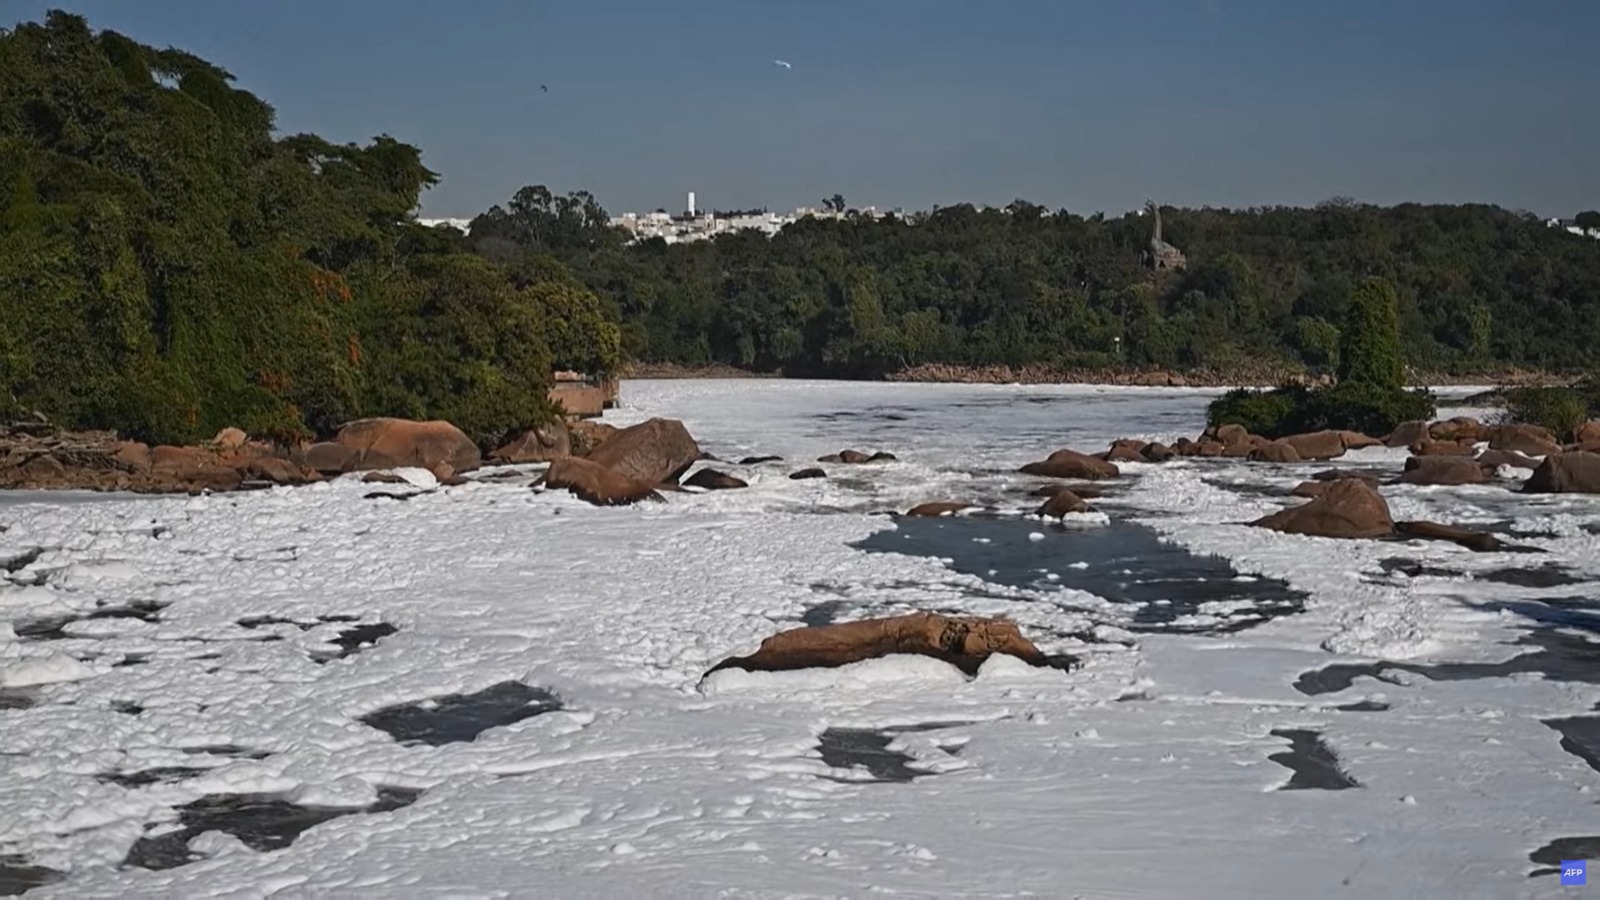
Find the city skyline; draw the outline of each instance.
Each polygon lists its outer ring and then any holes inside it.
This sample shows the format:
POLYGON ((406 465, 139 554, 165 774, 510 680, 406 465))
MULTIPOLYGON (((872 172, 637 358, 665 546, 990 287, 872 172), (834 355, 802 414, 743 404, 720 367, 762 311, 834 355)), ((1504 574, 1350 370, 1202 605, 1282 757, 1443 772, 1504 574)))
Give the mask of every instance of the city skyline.
POLYGON ((1600 28, 1600 7, 1559 2, 1535 15, 1510 2, 1423 0, 1397 6, 1362 0, 1338 6, 1282 5, 1250 0, 1172 0, 1109 5, 1020 1, 997 8, 948 0, 776 4, 714 0, 675 10, 637 0, 532 6, 491 0, 445 14, 357 0, 331 5, 294 0, 256 8, 178 0, 152 4, 3 0, 0 24, 39 19, 56 5, 147 43, 184 47, 222 66, 278 110, 279 133, 313 132, 338 141, 364 141, 381 132, 417 145, 442 180, 422 201, 426 217, 471 217, 529 184, 592 192, 609 211, 679 210, 689 189, 706 209, 795 208, 841 193, 855 205, 914 210, 966 202, 1000 207, 1019 197, 1054 209, 1121 214, 1151 197, 1176 206, 1310 205, 1341 194, 1366 202, 1485 202, 1557 217, 1600 205, 1600 178, 1586 160, 1600 138, 1600 115, 1591 99, 1597 68, 1573 36, 1600 28))

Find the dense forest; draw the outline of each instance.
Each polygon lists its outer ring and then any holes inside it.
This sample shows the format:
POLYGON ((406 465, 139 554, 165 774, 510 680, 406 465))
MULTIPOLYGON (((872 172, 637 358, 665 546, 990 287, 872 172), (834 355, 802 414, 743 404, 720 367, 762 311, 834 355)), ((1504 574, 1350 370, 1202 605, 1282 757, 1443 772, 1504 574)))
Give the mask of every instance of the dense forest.
POLYGON ((1085 216, 1018 201, 1003 209, 950 206, 904 218, 874 218, 850 212, 794 222, 773 238, 749 231, 694 243, 628 242, 593 196, 530 186, 474 219, 468 235, 415 222, 421 194, 438 180, 416 147, 382 136, 360 145, 274 132, 274 109, 234 84, 228 71, 177 49, 158 50, 57 11, 0 35, 0 421, 40 411, 66 426, 115 428, 150 440, 195 440, 229 424, 283 439, 326 433, 341 422, 367 414, 449 418, 485 444, 554 414, 545 394, 553 369, 612 373, 627 359, 817 376, 876 377, 921 364, 1096 367, 1337 372, 1351 294, 1373 276, 1393 286, 1405 365, 1414 373, 1587 369, 1600 338, 1600 242, 1494 206, 1379 206, 1336 200, 1309 209, 1164 209, 1165 238, 1188 255, 1185 270, 1153 272, 1142 263, 1152 227, 1148 216, 1085 216))
POLYGON ((802 219, 771 239, 750 232, 669 245, 656 238, 625 247, 602 224, 591 197, 552 198, 542 189, 529 189, 545 201, 532 210, 546 225, 509 227, 519 215, 498 208, 474 221, 471 238, 478 247, 530 240, 563 260, 616 309, 629 357, 646 361, 726 365, 784 373, 868 376, 923 363, 1240 369, 1264 360, 1313 371, 1335 371, 1347 298, 1364 278, 1381 276, 1396 287, 1406 363, 1415 372, 1467 373, 1511 367, 1562 370, 1584 368, 1600 335, 1600 241, 1548 227, 1535 217, 1483 205, 1375 207, 1337 199, 1311 208, 1164 209, 1165 238, 1187 254, 1186 270, 1155 273, 1140 265, 1152 228, 1148 216, 1083 216, 1017 201, 1004 209, 952 206, 902 219, 857 217, 802 219))
POLYGON ((156 441, 195 440, 230 425, 282 439, 328 431, 340 422, 370 414, 449 418, 484 444, 553 415, 545 393, 554 367, 615 368, 618 334, 598 299, 553 260, 528 259, 503 267, 465 249, 459 237, 414 223, 421 192, 437 181, 416 148, 383 136, 365 145, 334 144, 313 135, 274 136, 272 107, 232 85, 230 73, 188 53, 146 47, 112 31, 93 32, 82 18, 54 11, 43 22, 0 32, 0 420, 41 411, 62 425, 114 428, 156 441))

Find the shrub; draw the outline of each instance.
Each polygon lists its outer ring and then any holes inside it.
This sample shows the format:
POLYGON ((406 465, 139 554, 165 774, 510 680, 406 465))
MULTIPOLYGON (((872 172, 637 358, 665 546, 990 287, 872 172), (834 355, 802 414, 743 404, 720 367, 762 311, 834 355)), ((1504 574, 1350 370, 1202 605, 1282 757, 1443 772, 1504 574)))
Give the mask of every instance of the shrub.
POLYGON ((1239 424, 1254 434, 1273 438, 1328 429, 1355 431, 1371 435, 1385 435, 1403 421, 1432 418, 1436 408, 1434 395, 1424 390, 1383 391, 1357 382, 1310 390, 1297 386, 1288 386, 1268 391, 1234 390, 1215 401, 1208 408, 1208 425, 1239 424))
POLYGON ((1502 418, 1508 422, 1538 425, 1550 429, 1561 441, 1573 441, 1578 428, 1600 410, 1600 384, 1593 377, 1571 387, 1533 387, 1504 389, 1505 413, 1502 418))
POLYGON ((1380 278, 1368 278, 1361 282, 1351 294, 1344 325, 1340 333, 1338 376, 1339 382, 1358 382, 1388 391, 1401 391, 1405 385, 1396 294, 1392 284, 1380 278))
POLYGON ((1208 425, 1212 427, 1228 424, 1238 424, 1253 434, 1275 437, 1291 432, 1284 431, 1286 422, 1294 412, 1296 407, 1304 401, 1308 391, 1299 386, 1286 386, 1274 390, 1264 391, 1241 388, 1226 393, 1208 406, 1208 425))

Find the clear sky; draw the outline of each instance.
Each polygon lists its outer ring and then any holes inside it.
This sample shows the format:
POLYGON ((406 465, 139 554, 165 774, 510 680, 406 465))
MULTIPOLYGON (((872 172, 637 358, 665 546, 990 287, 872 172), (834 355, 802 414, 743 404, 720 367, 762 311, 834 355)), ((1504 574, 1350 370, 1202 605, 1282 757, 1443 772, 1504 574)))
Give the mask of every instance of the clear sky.
POLYGON ((1378 203, 1486 201, 1554 216, 1600 206, 1600 0, 575 0, 317 0, 0 0, 0 24, 41 17, 49 7, 62 7, 149 44, 179 46, 220 65, 277 109, 280 130, 358 141, 383 132, 420 146, 443 180, 423 201, 427 216, 471 216, 528 184, 591 190, 609 210, 681 209, 690 189, 703 207, 794 207, 840 192, 852 205, 917 208, 964 202, 1003 204, 1017 197, 1083 212, 1122 213, 1150 197, 1176 205, 1311 204, 1338 194, 1378 203))

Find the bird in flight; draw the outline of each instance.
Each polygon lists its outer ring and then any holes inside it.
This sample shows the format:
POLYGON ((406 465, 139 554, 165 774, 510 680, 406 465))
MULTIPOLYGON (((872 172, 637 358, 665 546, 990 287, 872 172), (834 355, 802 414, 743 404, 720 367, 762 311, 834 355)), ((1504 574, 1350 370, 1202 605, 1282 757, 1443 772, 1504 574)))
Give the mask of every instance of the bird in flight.
POLYGON ((548 86, 541 84, 540 87, 541 91, 548 94, 548 86))
POLYGON ((788 62, 783 60, 773 60, 774 64, 782 67, 786 69, 792 69, 792 65, 788 62))

